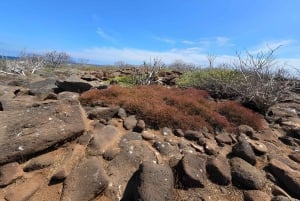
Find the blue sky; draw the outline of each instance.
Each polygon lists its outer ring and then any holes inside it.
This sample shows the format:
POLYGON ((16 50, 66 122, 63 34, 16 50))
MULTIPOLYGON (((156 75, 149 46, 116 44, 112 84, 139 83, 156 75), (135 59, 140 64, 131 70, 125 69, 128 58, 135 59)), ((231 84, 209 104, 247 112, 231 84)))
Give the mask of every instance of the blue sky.
POLYGON ((23 50, 40 53, 52 50, 64 51, 76 58, 82 58, 92 62, 103 64, 111 64, 117 61, 121 61, 138 64, 155 57, 162 59, 165 63, 170 63, 176 60, 180 60, 197 64, 206 64, 208 55, 217 55, 216 62, 230 61, 237 51, 239 52, 247 50, 253 53, 271 47, 282 46, 277 52, 278 59, 291 65, 300 67, 300 0, 185 0, 90 0, 9 0, 1 2, 0 23, 0 54, 16 55, 23 50))

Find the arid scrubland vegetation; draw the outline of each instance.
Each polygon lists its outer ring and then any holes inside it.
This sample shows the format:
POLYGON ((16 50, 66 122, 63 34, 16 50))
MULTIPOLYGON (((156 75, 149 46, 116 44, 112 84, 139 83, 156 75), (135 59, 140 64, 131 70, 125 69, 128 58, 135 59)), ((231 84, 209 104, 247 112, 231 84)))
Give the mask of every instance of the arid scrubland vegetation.
POLYGON ((196 200, 207 201, 223 200, 228 201, 251 201, 255 200, 270 201, 286 200, 295 201, 300 198, 300 157, 299 153, 300 139, 300 89, 299 78, 290 76, 284 67, 277 63, 274 54, 276 49, 256 54, 246 53, 238 56, 232 63, 215 66, 213 56, 208 57, 209 65, 201 68, 179 61, 166 65, 159 59, 153 59, 138 66, 118 62, 114 65, 102 66, 71 62, 69 55, 63 52, 50 52, 43 55, 25 54, 18 58, 10 59, 2 57, 0 63, 0 200, 12 201, 17 200, 81 201, 85 200, 102 201, 161 201, 192 201, 196 200))
POLYGON ((210 130, 232 130, 238 124, 248 124, 258 130, 261 126, 261 117, 249 110, 265 115, 268 108, 284 97, 286 91, 298 87, 297 77, 292 77, 282 64, 278 64, 275 57, 277 48, 255 54, 248 52, 244 54, 237 54, 237 59, 230 64, 224 64, 214 67, 215 56, 208 56, 209 67, 199 67, 179 61, 166 65, 159 59, 155 58, 138 67, 119 61, 114 65, 98 67, 94 65, 75 63, 70 63, 71 59, 67 53, 54 51, 42 55, 23 53, 17 60, 9 60, 4 57, 0 58, 0 73, 7 74, 19 74, 25 76, 36 74, 50 75, 54 73, 59 74, 69 74, 73 71, 90 71, 99 76, 98 69, 103 73, 100 77, 104 77, 107 83, 119 85, 105 90, 99 90, 95 89, 82 94, 81 100, 84 104, 100 102, 104 104, 115 104, 123 107, 131 113, 145 119, 149 126, 156 128, 167 126, 175 128, 194 129, 205 127, 210 130), (224 102, 209 100, 208 96, 218 100, 228 99, 224 102), (170 86, 171 89, 157 86, 170 86))

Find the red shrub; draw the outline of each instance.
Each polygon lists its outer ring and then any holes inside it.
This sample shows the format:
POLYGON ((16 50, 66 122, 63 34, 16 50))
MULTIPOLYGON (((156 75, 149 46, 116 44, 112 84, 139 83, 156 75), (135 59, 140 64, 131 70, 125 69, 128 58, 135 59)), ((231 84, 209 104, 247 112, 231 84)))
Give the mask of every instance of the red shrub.
POLYGON ((130 88, 125 88, 118 86, 114 86, 105 90, 96 90, 94 89, 86 92, 81 95, 80 100, 82 104, 106 104, 119 105, 125 109, 130 113, 137 115, 137 117, 142 119, 150 126, 156 128, 160 128, 165 126, 173 128, 192 129, 197 130, 206 127, 212 132, 217 129, 220 130, 224 129, 230 131, 239 124, 247 124, 255 128, 259 128, 259 123, 260 119, 254 121, 255 114, 243 107, 233 102, 219 104, 213 101, 208 100, 208 94, 206 91, 194 89, 181 89, 173 88, 169 89, 161 86, 138 86, 130 88))
POLYGON ((242 124, 246 124, 258 130, 262 128, 262 119, 260 115, 256 113, 253 112, 253 111, 242 106, 240 103, 232 101, 229 101, 219 104, 219 113, 223 115, 235 126, 241 125, 242 124))

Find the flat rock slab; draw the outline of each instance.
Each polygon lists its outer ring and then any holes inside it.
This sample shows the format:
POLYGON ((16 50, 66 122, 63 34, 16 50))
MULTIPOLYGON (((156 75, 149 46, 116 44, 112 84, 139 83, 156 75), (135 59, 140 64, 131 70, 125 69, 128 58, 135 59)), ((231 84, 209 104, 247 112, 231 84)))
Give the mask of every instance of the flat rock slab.
POLYGON ((94 157, 92 158, 83 160, 78 166, 78 167, 74 169, 64 182, 64 186, 61 201, 86 201, 93 200, 97 196, 103 192, 108 185, 108 177, 105 172, 101 161, 94 157))
POLYGON ((11 162, 37 153, 38 152, 45 150, 57 144, 78 136, 84 132, 85 126, 83 120, 80 106, 77 101, 66 101, 52 102, 39 105, 18 111, 4 111, 0 113, 0 164, 11 162))
POLYGON ((34 194, 35 192, 39 190, 40 187, 43 182, 43 178, 42 175, 38 174, 33 177, 27 180, 23 183, 19 185, 11 190, 6 194, 5 199, 8 201, 26 201, 30 199, 34 194))
POLYGON ((103 119, 107 120, 107 121, 112 119, 117 114, 119 110, 119 106, 110 107, 99 107, 87 108, 87 114, 89 119, 103 119))
POLYGON ((95 137, 90 141, 89 148, 89 154, 92 155, 101 155, 109 148, 115 144, 117 144, 121 137, 120 134, 120 132, 117 127, 110 125, 108 125, 102 128, 96 128, 92 131, 92 135, 95 137))
POLYGON ((54 174, 50 179, 59 180, 65 179, 78 164, 85 154, 85 146, 77 144, 75 144, 69 151, 67 155, 66 155, 62 164, 54 174))
POLYGON ((250 190, 248 191, 244 191, 244 201, 271 201, 271 196, 264 192, 257 190, 250 190))
POLYGON ((21 167, 17 162, 13 162, 5 165, 1 167, 0 168, 0 187, 6 186, 10 184, 16 180, 17 179, 23 176, 23 171, 21 167))
POLYGON ((292 193, 299 199, 300 199, 300 190, 299 192, 300 186, 300 171, 297 171, 291 168, 287 165, 284 163, 280 161, 275 159, 271 159, 269 165, 270 169, 272 173, 287 190, 292 193))
POLYGON ((169 166, 165 165, 160 165, 156 164, 151 161, 149 162, 145 162, 140 166, 139 173, 139 177, 138 179, 140 184, 137 189, 136 198, 135 200, 139 200, 150 201, 157 200, 172 201, 172 193, 174 182, 173 174, 171 169, 169 166))
POLYGON ((58 156, 56 152, 54 151, 39 156, 32 159, 23 167, 24 171, 27 172, 41 169, 46 168, 50 166, 56 162, 57 160, 57 156, 58 156))

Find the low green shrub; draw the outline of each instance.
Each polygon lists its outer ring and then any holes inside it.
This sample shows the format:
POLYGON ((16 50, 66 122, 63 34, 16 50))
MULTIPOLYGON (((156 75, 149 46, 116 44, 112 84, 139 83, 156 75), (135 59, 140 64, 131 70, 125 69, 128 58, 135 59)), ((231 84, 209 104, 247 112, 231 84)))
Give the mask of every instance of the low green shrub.
POLYGON ((241 74, 237 71, 232 69, 226 68, 204 68, 206 69, 201 69, 190 71, 185 72, 180 78, 177 83, 179 87, 193 87, 207 90, 213 98, 230 98, 235 97, 239 94, 229 88, 233 83, 239 83, 242 79, 241 74))

